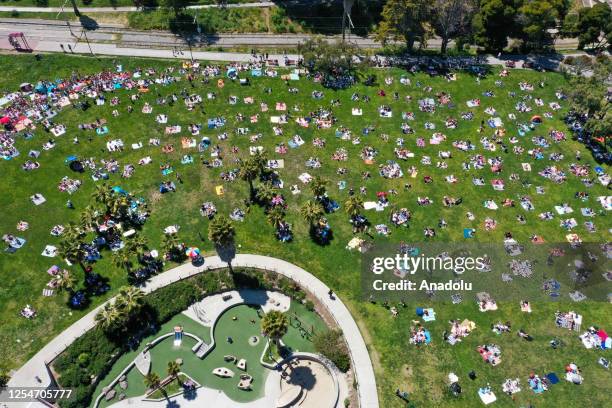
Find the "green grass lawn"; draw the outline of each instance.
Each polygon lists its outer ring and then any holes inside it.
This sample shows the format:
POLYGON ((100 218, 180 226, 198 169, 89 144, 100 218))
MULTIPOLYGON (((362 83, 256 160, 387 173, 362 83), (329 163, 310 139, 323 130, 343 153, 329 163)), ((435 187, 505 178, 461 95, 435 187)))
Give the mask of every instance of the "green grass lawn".
MULTIPOLYGON (((373 71, 380 85, 339 91, 324 90, 324 99, 315 101, 309 94, 321 86, 305 79, 289 83, 300 91, 293 95, 279 78, 254 78, 249 88, 228 81, 224 89, 199 84, 193 91, 204 96, 204 115, 198 109, 188 113, 182 103, 160 107, 155 104, 157 89, 143 96, 130 116, 125 109, 130 102, 123 90, 116 94, 121 97, 120 117, 111 116, 111 106, 93 107, 84 112, 66 108, 54 121, 66 125, 69 133, 57 139, 57 147, 38 158, 42 168, 28 173, 20 168, 29 149, 38 149, 50 137, 39 128, 31 141, 19 139, 17 146, 22 156, 1 163, 0 233, 14 233, 28 241, 24 248, 11 255, 0 255, 0 311, 1 368, 15 368, 85 312, 69 310, 62 295, 46 299, 40 295, 49 278, 45 271, 60 260, 39 256, 45 245, 60 241, 48 234, 53 225, 78 220, 79 212, 88 204, 95 184, 88 175, 72 173, 63 162, 67 156, 116 158, 122 166, 151 154, 153 164, 138 168, 129 180, 112 174, 110 183, 148 200, 152 215, 141 230, 152 248, 159 247, 164 226, 180 224, 180 239, 212 254, 212 245, 197 238, 199 232, 205 237, 208 223, 197 211, 204 201, 214 201, 220 214, 228 214, 249 195, 246 182, 222 183, 220 173, 234 167, 230 146, 237 145, 243 158, 248 155, 249 139, 234 133, 236 127, 249 127, 249 134, 263 133, 260 142, 273 157, 284 158, 287 167, 279 171, 286 185, 300 184, 296 177, 304 171, 330 179, 329 194, 343 206, 349 187, 367 186, 366 200, 375 200, 376 191, 395 189, 401 193, 391 197, 392 205, 412 210, 411 228, 392 229, 390 237, 376 236, 375 242, 423 241, 423 227, 436 227, 439 217, 444 217, 450 226, 437 230, 437 242, 463 241, 463 227, 477 227, 476 242, 501 242, 506 231, 525 244, 533 233, 541 235, 549 242, 563 241, 566 233, 559 225, 560 216, 545 224, 536 215, 562 202, 570 202, 579 225, 575 230, 586 242, 600 242, 608 239, 609 217, 596 215, 597 233, 587 233, 573 193, 587 189, 567 170, 576 150, 582 150, 582 163, 596 165, 581 145, 571 141, 552 145, 544 153, 559 152, 566 156, 559 164, 568 174, 568 181, 558 186, 536 174, 551 163, 547 160, 534 161, 511 154, 483 152, 476 131, 488 105, 493 105, 504 119, 508 136, 517 134, 517 126, 507 119, 517 100, 505 97, 509 90, 523 96, 517 84, 525 80, 536 85, 532 94, 548 103, 556 100, 553 92, 567 83, 560 74, 513 70, 500 89, 494 83, 499 77, 491 74, 478 85, 470 75, 459 73, 457 82, 417 74, 408 88, 398 83, 402 70, 373 71), (379 149, 376 165, 393 158, 394 139, 400 136, 401 111, 416 111, 416 120, 410 123, 417 135, 427 138, 434 132, 423 129, 428 120, 449 137, 441 146, 415 147, 414 135, 405 136, 407 146, 417 157, 400 165, 404 171, 413 164, 419 168, 419 177, 385 180, 377 176, 377 166, 365 164, 358 156, 366 144, 379 149), (223 114, 229 121, 224 129, 201 131, 224 150, 224 167, 210 170, 200 165, 199 153, 181 150, 180 136, 167 137, 154 119, 160 111, 169 115, 169 124, 189 125, 223 114), (480 172, 487 185, 479 189, 472 186, 471 175, 462 171, 461 162, 474 153, 461 153, 449 146, 452 140, 471 139, 480 154, 504 156, 503 178, 514 172, 523 175, 520 162, 532 162, 531 187, 525 188, 519 183, 507 183, 504 192, 493 191, 488 182, 497 177, 487 170, 480 172), (299 104, 304 115, 320 106, 329 107, 331 99, 341 99, 341 106, 332 109, 339 122, 329 130, 303 129, 291 120, 280 137, 273 135, 268 115, 274 114, 275 102, 285 101, 289 110, 299 104), (104 150, 105 138, 78 131, 77 124, 107 118, 111 138, 122 138, 127 149, 113 155, 104 150), (482 208, 482 200, 512 198, 528 193, 537 210, 527 213, 519 207, 492 212, 482 208), (418 112, 417 100, 444 91, 450 93, 456 109, 440 108, 433 115, 418 112), (183 178, 176 193, 158 195, 157 186, 163 179, 157 166, 170 162, 183 178), (477 97, 483 101, 472 122, 459 121, 457 130, 445 130, 444 120, 467 109, 464 101, 477 97), (363 138, 359 146, 334 138, 334 128, 345 125, 358 137, 363 127, 374 124, 376 132, 363 138), (176 152, 163 156, 158 148, 129 149, 130 144, 142 140, 145 145, 152 136, 175 144, 176 152), (274 154, 274 146, 299 133, 307 143, 282 157, 274 154), (80 190, 72 196, 58 192, 57 185, 64 175, 84 180, 80 190), (351 116, 351 93, 367 94, 372 102, 363 105, 364 116, 351 116), (437 151, 442 148, 454 151, 447 170, 436 169, 437 151), (440 204, 444 195, 463 196, 463 205, 444 209, 440 204), (18 313, 27 302, 38 310, 38 318, 26 321, 18 313), (337 163, 329 157, 339 147, 346 148, 350 161, 337 163), (379 119, 377 109, 382 103, 393 107, 393 119, 379 119), (257 124, 235 122, 238 111, 248 116, 260 112, 257 124), (305 169, 305 160, 319 156, 324 166, 317 170, 305 169), (34 207, 28 199, 35 191, 47 197, 45 205, 34 207), (497 230, 485 231, 481 226, 488 215, 498 220, 497 230), (416 206, 416 196, 429 196, 436 203, 429 207, 416 206), (326 149, 315 149, 310 141, 316 136, 327 139, 326 149), (14 228, 20 219, 30 222, 30 230, 18 233, 14 228), (431 155, 434 165, 426 168, 418 163, 421 155, 431 155), (153 104, 153 116, 139 113, 145 100, 153 104), (180 165, 182 154, 192 153, 196 164, 180 165), (455 174, 461 181, 453 186, 443 181, 447 174, 455 174), (215 196, 214 187, 224 183, 225 196, 215 196), (226 104, 230 94, 240 97, 236 106, 226 104), (271 112, 261 114, 258 103, 267 102, 271 112), (346 180, 348 188, 340 192, 336 186, 338 180, 346 180), (254 105, 241 104, 244 96, 254 96, 254 105), (216 136, 225 131, 230 135, 228 141, 218 141, 216 136), (525 215, 526 226, 515 223, 517 214, 525 215), (432 93, 414 85, 417 81, 432 87, 432 93), (209 90, 218 93, 215 101, 205 100, 209 90), (350 172, 341 176, 336 174, 337 167, 347 167, 350 172), (425 185, 421 177, 429 173, 435 181, 425 185), (382 80, 389 74, 396 80, 388 87, 382 80), (488 99, 481 94, 489 88, 497 95, 488 99), (361 172, 372 171, 373 177, 363 182, 361 172), (65 202, 70 197, 77 210, 66 209, 65 202), (474 223, 466 219, 467 210, 476 214, 474 223), (537 185, 545 187, 546 195, 535 194, 537 185), (385 88, 387 97, 376 96, 378 88, 385 88), (387 143, 378 136, 384 133, 391 135, 387 143), (402 190, 405 182, 412 183, 411 191, 402 190), (401 95, 399 102, 392 98, 394 90, 401 95), (80 144, 72 145, 73 136, 79 136, 80 144), (545 88, 536 87, 540 79, 546 82, 545 88), (402 100, 409 93, 412 102, 402 100)), ((300 195, 292 196, 285 187, 289 221, 293 226, 295 240, 289 244, 277 243, 261 209, 252 207, 244 222, 236 225, 239 251, 275 256, 300 265, 323 280, 349 305, 368 343, 377 376, 381 407, 403 406, 393 393, 397 387, 410 390, 417 406, 447 406, 470 407, 479 404, 476 389, 489 381, 498 395, 498 406, 515 406, 501 391, 501 382, 507 377, 521 377, 523 391, 516 396, 519 402, 531 401, 538 406, 604 406, 608 398, 597 390, 610 388, 610 377, 595 362, 603 352, 585 350, 574 334, 554 328, 553 311, 574 309, 585 315, 584 327, 595 324, 609 330, 612 322, 609 303, 536 304, 532 315, 519 315, 517 303, 501 304, 500 311, 480 314, 474 302, 467 301, 458 306, 435 303, 438 319, 431 327, 434 340, 430 347, 417 348, 408 344, 408 333, 415 303, 394 319, 385 308, 364 302, 360 294, 360 255, 344 250, 353 233, 343 209, 327 216, 336 237, 324 248, 310 241, 307 224, 297 210, 311 195, 306 186, 300 195), (538 397, 526 388, 525 380, 530 371, 559 373, 571 360, 583 368, 586 382, 578 388, 564 381, 538 397), (479 327, 465 342, 452 346, 442 342, 441 334, 450 318, 470 318, 479 327), (499 320, 511 320, 515 327, 525 327, 536 339, 528 345, 513 334, 498 338, 487 327, 499 320), (503 362, 497 367, 485 367, 474 347, 493 340, 502 346, 503 362), (453 401, 445 393, 445 377, 452 370, 460 376, 464 390, 463 397, 453 401), (552 336, 563 336, 568 346, 553 352, 547 345, 552 336), (466 379, 466 373, 474 368, 480 376, 474 383, 466 379)), ((15 90, 21 82, 67 77, 74 71, 89 73, 112 68, 114 60, 46 55, 38 62, 31 56, 15 56, 0 59, 0 70, 11 75, 0 76, 0 90, 15 90)), ((126 280, 126 273, 112 265, 107 252, 93 268, 111 281, 110 297, 126 280)), ((549 129, 564 130, 562 110, 519 142, 528 151, 533 134, 546 136, 549 129)), ((160 69, 177 62, 118 58, 126 69, 153 66, 160 69)), ((389 210, 366 213, 372 225, 389 222, 389 210)), ((594 197, 610 194, 599 184, 588 190, 591 197, 587 206, 599 209, 594 197)), ((164 97, 190 87, 186 81, 159 90, 164 97)), ((516 113, 518 123, 549 109, 532 104, 533 113, 516 113)), ((83 278, 79 267, 71 267, 74 275, 83 278)), ((94 298, 90 308, 105 300, 94 298)))

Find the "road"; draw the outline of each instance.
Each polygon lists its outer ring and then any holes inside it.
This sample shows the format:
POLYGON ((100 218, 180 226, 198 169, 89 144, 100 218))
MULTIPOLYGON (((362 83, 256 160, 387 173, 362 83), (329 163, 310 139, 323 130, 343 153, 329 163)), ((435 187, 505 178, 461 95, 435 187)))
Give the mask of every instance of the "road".
MULTIPOLYGON (((24 19, 0 18, 0 40, 12 32, 23 32, 28 40, 51 42, 55 41, 58 45, 52 50, 46 49, 40 51, 59 51, 59 43, 74 45, 78 39, 87 40, 91 42, 112 43, 120 47, 163 47, 187 46, 184 38, 169 32, 157 31, 141 31, 129 29, 117 24, 105 24, 97 25, 93 19, 87 25, 93 29, 85 30, 79 22, 67 22, 59 20, 24 19)), ((306 34, 285 34, 279 35, 260 33, 250 33, 248 34, 212 34, 194 35, 191 39, 193 47, 204 46, 217 46, 227 48, 239 46, 260 47, 295 48, 313 36, 306 34)), ((381 44, 377 42, 371 37, 350 36, 348 40, 362 48, 376 49, 381 48, 381 44)), ((562 39, 557 41, 557 46, 564 49, 576 48, 577 43, 576 39, 562 39)), ((437 37, 428 41, 427 48, 434 49, 439 49, 440 41, 437 37)), ((331 42, 340 40, 341 36, 333 35, 322 37, 331 42)))

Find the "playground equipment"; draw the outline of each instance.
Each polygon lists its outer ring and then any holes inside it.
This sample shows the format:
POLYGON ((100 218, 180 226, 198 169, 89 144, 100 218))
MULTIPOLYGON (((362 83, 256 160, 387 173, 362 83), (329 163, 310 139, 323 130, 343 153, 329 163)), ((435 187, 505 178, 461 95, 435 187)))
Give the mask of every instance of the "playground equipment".
POLYGON ((174 346, 178 346, 177 347, 181 345, 183 336, 183 328, 180 326, 176 326, 174 329, 174 346))
POLYGON ((31 52, 33 51, 27 41, 23 32, 15 32, 8 35, 9 44, 10 43, 16 51, 21 52, 31 52))

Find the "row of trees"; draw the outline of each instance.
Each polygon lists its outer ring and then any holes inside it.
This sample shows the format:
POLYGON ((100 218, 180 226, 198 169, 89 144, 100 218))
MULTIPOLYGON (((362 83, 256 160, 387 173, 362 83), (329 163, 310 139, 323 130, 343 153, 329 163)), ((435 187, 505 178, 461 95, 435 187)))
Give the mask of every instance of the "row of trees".
POLYGON ((585 8, 575 12, 570 12, 573 2, 569 0, 387 0, 382 12, 382 20, 376 33, 379 40, 384 43, 391 39, 404 42, 411 51, 417 42, 422 48, 434 34, 441 39, 441 53, 446 53, 449 42, 453 40, 460 46, 466 43, 474 43, 490 51, 501 52, 508 44, 508 38, 520 39, 523 50, 542 50, 552 43, 554 29, 561 27, 560 34, 571 37, 578 36, 582 47, 595 46, 601 48, 609 47, 612 28, 612 21, 609 5, 604 3, 591 8, 585 8))

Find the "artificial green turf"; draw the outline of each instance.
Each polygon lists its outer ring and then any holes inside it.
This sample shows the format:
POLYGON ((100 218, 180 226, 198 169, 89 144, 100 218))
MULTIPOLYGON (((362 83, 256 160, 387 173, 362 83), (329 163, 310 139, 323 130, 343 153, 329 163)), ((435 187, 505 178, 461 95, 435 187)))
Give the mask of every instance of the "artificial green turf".
MULTIPOLYGON (((206 114, 187 112, 181 102, 170 108, 155 106, 156 91, 148 93, 130 116, 126 113, 127 99, 123 96, 118 119, 111 116, 111 106, 93 107, 86 112, 66 109, 54 121, 68 125, 68 134, 58 139, 57 148, 40 156, 41 169, 25 173, 20 168, 29 149, 39 148, 48 137, 41 129, 32 141, 18 141, 22 156, 0 164, 2 171, 0 206, 6 215, 0 219, 1 233, 16 233, 15 224, 22 219, 30 222, 30 230, 18 234, 29 241, 17 254, 0 256, 0 268, 3 284, 0 290, 0 339, 3 357, 0 366, 11 368, 18 366, 64 328, 84 314, 68 311, 63 295, 44 299, 40 294, 48 279, 47 267, 60 261, 39 256, 45 244, 59 242, 48 234, 54 224, 77 220, 79 211, 89 204, 94 185, 89 176, 72 173, 63 162, 72 153, 81 157, 118 158, 121 164, 136 163, 141 156, 152 155, 153 165, 138 168, 130 180, 113 175, 110 182, 148 200, 153 213, 142 230, 152 246, 158 248, 165 225, 181 224, 180 238, 211 253, 213 245, 198 238, 198 232, 206 236, 207 221, 199 216, 198 207, 205 201, 213 201, 223 215, 240 206, 248 193, 246 182, 222 183, 218 174, 233 167, 229 146, 236 144, 241 150, 237 157, 247 157, 248 138, 234 134, 235 127, 248 127, 251 134, 263 133, 262 143, 274 158, 273 146, 299 132, 307 144, 285 155, 286 168, 279 171, 286 185, 295 184, 308 156, 318 156, 324 164, 323 169, 306 171, 330 179, 330 196, 343 204, 348 195, 334 186, 340 178, 356 189, 365 184, 372 200, 376 191, 396 188, 401 194, 391 197, 392 205, 409 208, 413 214, 410 229, 393 229, 390 238, 376 237, 376 243, 394 243, 404 240, 421 241, 423 227, 436 226, 439 217, 445 217, 450 227, 438 231, 437 240, 443 242, 463 241, 463 227, 478 227, 475 242, 501 242, 507 230, 521 243, 537 232, 550 242, 562 241, 566 232, 558 226, 560 216, 547 223, 537 220, 537 214, 565 201, 579 208, 572 195, 586 188, 569 172, 567 182, 558 186, 536 175, 549 161, 532 162, 531 188, 507 182, 505 192, 494 192, 487 183, 496 176, 485 170, 480 173, 488 185, 479 189, 472 187, 471 174, 464 174, 459 165, 469 154, 454 151, 447 171, 419 165, 417 159, 400 163, 404 171, 412 163, 421 170, 417 179, 384 180, 377 176, 361 182, 361 171, 376 173, 376 166, 366 166, 358 156, 365 144, 379 148, 377 164, 393 158, 394 137, 400 136, 401 111, 416 111, 417 119, 411 124, 419 136, 428 138, 433 131, 425 131, 422 124, 429 119, 449 138, 443 145, 416 149, 412 136, 406 136, 408 148, 418 155, 429 154, 435 164, 437 151, 457 139, 469 139, 476 143, 481 136, 475 132, 489 103, 499 111, 511 136, 517 129, 507 118, 516 101, 505 97, 508 90, 518 91, 518 82, 545 80, 546 86, 531 93, 547 102, 555 101, 554 90, 567 85, 561 74, 513 71, 500 90, 494 85, 497 75, 490 76, 477 85, 472 76, 461 73, 456 83, 419 74, 411 79, 433 87, 433 92, 448 91, 458 107, 451 111, 441 107, 433 116, 418 112, 416 101, 425 95, 424 90, 398 84, 402 70, 378 70, 378 87, 357 86, 340 92, 325 90, 324 100, 316 101, 310 97, 311 90, 323 88, 304 79, 289 84, 300 89, 297 95, 289 94, 281 79, 254 78, 249 88, 228 81, 224 89, 199 84, 193 91, 204 95, 212 88, 219 95, 214 102, 204 100, 206 114), (267 101, 273 115, 275 101, 285 101, 290 111, 294 104, 302 105, 303 115, 340 97, 343 106, 333 109, 340 125, 348 126, 358 136, 365 125, 374 124, 378 130, 356 146, 335 139, 333 129, 319 131, 301 128, 292 122, 283 126, 284 137, 273 136, 267 114, 262 114, 258 124, 236 123, 233 116, 240 111, 247 116, 259 112, 259 102, 267 101), (224 148, 224 168, 208 170, 197 163, 190 166, 181 166, 180 136, 163 136, 163 127, 153 121, 157 112, 169 113, 169 124, 186 125, 222 114, 229 120, 225 129, 201 132, 217 143, 216 135, 227 130, 230 140, 218 143, 224 148), (92 142, 75 126, 102 117, 108 120, 109 138, 122 137, 127 149, 121 153, 101 152, 106 138, 94 136, 92 142), (527 214, 518 207, 491 212, 482 208, 484 198, 499 200, 524 194, 531 195, 537 210, 527 214), (160 196, 156 193, 161 177, 157 165, 170 161, 184 180, 177 193, 160 196), (460 122, 457 130, 444 130, 444 119, 467 109, 464 101, 477 97, 483 101, 473 122, 460 122), (130 150, 129 144, 153 137, 174 141, 176 152, 167 157, 155 149, 130 150), (78 209, 70 211, 64 205, 69 196, 57 191, 57 184, 64 175, 84 179, 83 187, 70 198, 78 209), (351 92, 370 95, 362 117, 351 116, 351 92), (255 105, 227 105, 228 95, 255 96, 255 105), (460 207, 442 208, 440 202, 444 195, 463 196, 464 202, 460 207), (19 310, 28 302, 40 311, 36 320, 19 318, 19 310), (338 146, 347 148, 350 162, 336 163, 329 159, 338 146), (394 107, 393 119, 378 119, 377 107, 384 103, 394 107), (43 193, 49 202, 34 208, 27 198, 35 192, 43 193), (498 219, 498 229, 487 232, 481 228, 486 215, 498 219), (317 135, 328 139, 325 150, 314 149, 309 141, 317 135), (433 207, 418 207, 415 202, 418 195, 431 197, 435 202, 433 207), (393 101, 392 91, 413 96, 412 102, 393 101), (153 115, 141 115, 140 108, 147 99, 154 107, 153 115), (456 185, 445 184, 443 176, 453 173, 462 180, 456 185), (214 186, 225 183, 225 197, 216 197, 214 186), (349 167, 350 173, 341 177, 335 174, 337 166, 349 167), (425 186, 420 177, 430 173, 435 183, 425 186), (396 78, 392 86, 385 86, 382 79, 388 74, 396 78), (480 94, 489 88, 498 95, 490 100, 480 94), (525 214, 527 225, 515 223, 516 214, 525 214), (535 185, 545 186, 546 195, 535 195, 535 185), (381 132, 391 135, 387 144, 377 137, 381 132), (471 210, 478 219, 472 223, 464 215, 471 210), (402 193, 403 183, 412 182, 412 190, 402 193), (375 94, 380 87, 388 92, 384 99, 375 94), (78 134, 82 143, 73 146, 71 138, 78 134), (273 94, 262 92, 272 86, 273 94)), ((606 396, 597 390, 610 388, 609 376, 595 363, 601 352, 585 350, 574 334, 554 328, 553 311, 575 309, 585 315, 584 327, 594 324, 610 329, 610 305, 602 303, 536 304, 532 316, 520 315, 516 304, 502 304, 497 312, 480 314, 472 301, 459 306, 435 304, 439 320, 432 325, 433 345, 424 349, 408 345, 407 336, 414 304, 394 320, 385 308, 363 302, 360 296, 359 255, 344 250, 352 235, 344 210, 328 216, 335 238, 328 247, 320 247, 309 240, 307 223, 298 215, 298 208, 311 195, 306 186, 298 197, 285 192, 288 203, 288 221, 292 223, 296 239, 290 244, 277 243, 261 209, 252 207, 245 222, 237 225, 238 251, 276 256, 298 264, 322 279, 349 305, 368 343, 375 367, 382 407, 402 406, 401 401, 392 394, 396 388, 410 389, 418 406, 472 406, 479 404, 475 389, 490 381, 498 396, 498 406, 512 406, 512 401, 501 393, 501 382, 508 377, 521 377, 523 389, 516 399, 544 406, 577 405, 605 406, 606 396), (538 398, 524 387, 529 371, 559 370, 572 360, 585 370, 585 384, 578 388, 563 382, 538 398), (448 319, 465 317, 477 321, 480 329, 454 348, 439 339, 448 319), (488 329, 489 324, 509 318, 515 327, 526 326, 536 340, 528 345, 513 334, 498 340, 488 329), (494 340, 502 346, 504 362, 498 367, 485 367, 474 347, 494 340), (462 398, 452 402, 445 393, 444 379, 450 370, 459 374, 465 391, 462 398), (554 353, 547 345, 552 335, 565 335, 567 347, 554 353), (475 383, 466 379, 466 372, 473 368, 481 374, 475 383)), ((0 77, 0 89, 13 90, 22 82, 65 77, 74 70, 84 73, 111 67, 114 60, 45 55, 38 63, 32 56, 0 57, 0 69, 11 74, 0 77)), ((604 215, 593 218, 599 231, 588 235, 583 225, 584 217, 573 212, 580 225, 575 230, 586 241, 595 242, 607 240, 610 223, 604 215)), ((125 281, 125 272, 111 265, 107 253, 93 268, 110 279, 113 294, 125 281)), ((595 164, 582 146, 570 140, 546 150, 563 152, 567 158, 558 164, 566 170, 576 150, 582 150, 582 163, 595 164)), ((546 135, 550 128, 566 130, 560 119, 568 103, 562 102, 564 109, 520 141, 529 150, 532 134, 546 135)), ((170 61, 122 59, 125 68, 177 65, 170 61)), ((520 170, 522 159, 510 153, 505 157, 503 177, 520 170)), ((590 189, 589 207, 599 208, 594 197, 608 194, 599 184, 590 189)), ((388 212, 366 212, 372 224, 388 223, 388 212)), ((186 82, 159 90, 164 96, 190 86, 186 82)), ((548 108, 535 108, 533 113, 516 115, 521 123, 548 108)), ((80 268, 71 268, 80 279, 80 268)), ((92 306, 104 300, 94 298, 92 306)))
MULTIPOLYGON (((239 305, 224 312, 215 325, 215 348, 201 361, 190 349, 196 344, 193 338, 184 335, 180 348, 173 345, 174 336, 163 340, 150 350, 152 363, 151 371, 156 373, 163 379, 166 375, 167 363, 178 358, 183 358, 182 370, 203 386, 221 390, 233 400, 241 402, 248 402, 262 397, 268 370, 262 366, 259 361, 266 345, 266 339, 261 336, 260 319, 256 308, 246 305, 239 305), (247 360, 247 372, 255 378, 251 391, 245 392, 236 387, 238 375, 242 372, 232 363, 226 363, 223 359, 225 355, 233 355, 239 359, 243 358, 247 360), (220 378, 212 374, 212 370, 218 367, 226 367, 234 370, 236 377, 229 379, 220 378), (260 340, 258 344, 251 346, 248 339, 256 335, 260 340), (232 338, 233 344, 227 341, 228 336, 232 338)), ((194 334, 206 342, 210 342, 210 330, 182 314, 179 314, 163 325, 157 333, 142 340, 138 349, 125 354, 119 358, 110 371, 100 382, 94 394, 94 400, 102 391, 137 355, 145 345, 161 335, 172 331, 175 326, 182 326, 184 331, 194 334)), ((325 324, 315 312, 308 311, 304 306, 296 302, 292 302, 288 313, 292 316, 297 315, 298 319, 315 332, 325 330, 325 324)), ((287 334, 283 338, 283 343, 293 351, 315 352, 311 341, 303 337, 295 327, 290 327, 287 334)), ((143 381, 143 376, 133 367, 127 374, 128 384, 127 390, 121 390, 118 385, 114 386, 117 394, 124 392, 129 398, 143 395, 146 390, 143 381)), ((101 401, 100 407, 112 405, 115 400, 109 402, 101 401)))

